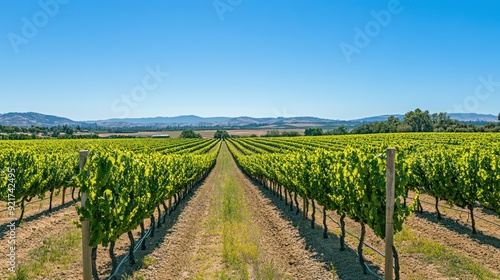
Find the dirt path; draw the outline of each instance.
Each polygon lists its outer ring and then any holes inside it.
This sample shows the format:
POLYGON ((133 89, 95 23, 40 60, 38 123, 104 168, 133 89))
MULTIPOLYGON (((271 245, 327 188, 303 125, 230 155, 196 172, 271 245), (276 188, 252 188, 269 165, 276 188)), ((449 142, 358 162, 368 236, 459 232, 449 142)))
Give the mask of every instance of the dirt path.
MULTIPOLYGON (((402 279, 498 279, 500 275, 500 259, 496 256, 500 255, 500 232, 499 227, 477 219, 476 223, 479 233, 475 235, 471 234, 469 217, 466 213, 462 213, 445 208, 445 202, 440 202, 440 210, 443 217, 442 221, 437 220, 436 214, 433 205, 424 204, 424 214, 416 213, 405 222, 404 228, 417 240, 421 242, 421 246, 427 246, 430 253, 435 253, 431 250, 441 250, 441 246, 449 251, 442 254, 446 259, 439 260, 439 256, 427 256, 422 252, 415 252, 415 248, 411 246, 411 242, 405 241, 397 246, 400 256, 401 275, 402 279), (469 275, 461 275, 467 271, 457 271, 455 276, 449 276, 454 274, 451 270, 456 270, 455 266, 461 266, 466 267, 470 266, 470 262, 474 262, 489 270, 496 278, 487 277, 482 278, 469 275), (459 254, 464 257, 460 260, 449 254, 459 254)), ((383 275, 384 259, 373 251, 365 247, 364 252, 365 258, 378 273, 383 275)), ((384 241, 375 235, 372 230, 368 230, 364 241, 383 252, 384 248, 384 241)), ((338 225, 327 219, 327 225, 331 238, 337 240, 340 235, 340 230, 338 225)), ((346 217, 346 228, 356 236, 360 235, 359 224, 346 217)), ((485 212, 481 209, 477 209, 477 214, 500 225, 500 218, 485 212)), ((347 235, 346 243, 352 248, 356 248, 358 240, 347 235)), ((319 229, 317 235, 322 228, 322 213, 316 211, 316 224, 319 229)), ((339 222, 339 216, 328 210, 328 215, 339 222)), ((284 202, 277 199, 279 208, 285 209, 289 207, 283 207, 284 202)), ((426 195, 421 195, 422 199, 433 201, 426 195)), ((308 212, 308 223, 311 218, 311 211, 308 212)))
POLYGON ((221 253, 219 249, 220 237, 211 233, 208 224, 213 211, 210 206, 213 202, 214 198, 214 191, 221 179, 221 165, 217 164, 201 186, 195 190, 194 194, 181 208, 177 210, 178 216, 173 220, 169 218, 170 226, 167 222, 166 228, 170 228, 166 233, 163 239, 158 241, 157 246, 149 256, 153 260, 153 264, 145 268, 140 269, 133 275, 141 275, 146 279, 189 279, 203 270, 211 271, 217 269, 222 266, 221 257, 221 253), (203 263, 209 259, 209 267, 203 263))
MULTIPOLYGON (((438 222, 434 215, 427 212, 423 214, 414 214, 405 224, 406 236, 398 239, 408 239, 399 243, 401 272, 402 279, 498 279, 500 265, 498 256, 500 252, 499 233, 498 226, 486 223, 476 218, 476 225, 480 234, 471 235, 469 216, 466 214, 442 208, 441 211, 444 219, 438 222), (419 246, 426 246, 425 249, 420 250, 419 246), (478 272, 479 268, 487 272, 478 272), (478 273, 473 275, 469 272, 478 273)), ((277 198, 267 189, 261 188, 261 192, 276 205, 276 209, 299 229, 301 236, 305 238, 307 243, 320 253, 319 257, 325 263, 332 262, 339 276, 344 279, 367 279, 365 275, 357 275, 353 277, 354 273, 360 271, 356 258, 352 256, 338 254, 338 236, 340 236, 340 230, 338 225, 327 219, 330 240, 321 239, 323 229, 321 212, 316 210, 316 230, 310 230, 311 209, 308 218, 304 220, 294 214, 284 202, 277 198)), ((364 254, 368 263, 378 274, 383 275, 384 258, 365 246, 364 254)), ((383 252, 385 242, 368 229, 365 241, 383 252)), ((360 236, 359 224, 346 218, 347 228, 357 236, 360 236)), ((476 209, 476 213, 500 225, 499 217, 485 212, 480 209, 476 209)), ((358 240, 348 236, 346 242, 350 248, 356 249, 358 240)), ((338 221, 339 217, 329 210, 327 214, 338 221)), ((432 212, 432 207, 427 205, 425 209, 432 212)), ((266 215, 267 211, 259 214, 266 215)), ((444 206, 444 201, 439 204, 444 206)), ((302 199, 298 198, 301 204, 302 199)))
MULTIPOLYGON (((407 221, 407 225, 419 233, 420 237, 425 237, 451 248, 488 268, 497 275, 500 275, 500 234, 500 217, 486 213, 481 209, 476 209, 476 215, 480 216, 496 223, 497 225, 486 222, 476 217, 476 226, 478 233, 473 235, 471 233, 470 216, 466 213, 459 212, 445 207, 445 202, 440 202, 440 211, 443 217, 441 221, 437 219, 437 215, 433 206, 425 204, 423 206, 425 210, 423 214, 417 213, 407 221)), ((425 201, 432 201, 431 197, 427 195, 421 195, 421 199, 425 201)))
MULTIPOLYGON (((71 195, 67 192, 64 206, 61 202, 62 196, 54 197, 53 206, 53 210, 50 214, 48 210, 49 200, 37 201, 27 205, 21 226, 16 226, 15 231, 15 243, 16 267, 20 264, 25 264, 32 260, 31 251, 43 245, 48 236, 56 236, 76 229, 73 221, 79 220, 71 199, 71 195)), ((0 252, 9 252, 10 245, 9 242, 9 229, 7 226, 7 212, 1 213, 3 223, 0 226, 0 252)), ((2 256, 0 264, 0 269, 2 272, 7 271, 8 265, 6 257, 2 256)), ((19 209, 16 214, 19 218, 19 209)))
MULTIPOLYGON (((215 167, 204 183, 196 191, 193 197, 189 199, 176 222, 166 234, 163 241, 150 255, 154 259, 154 263, 147 268, 140 269, 134 273, 136 277, 140 275, 146 279, 218 279, 228 270, 228 266, 223 257, 223 239, 217 213, 220 209, 220 188, 230 180, 234 180, 242 193, 251 218, 252 236, 256 236, 258 247, 258 264, 266 263, 271 265, 276 278, 289 279, 338 279, 341 274, 343 279, 369 279, 361 273, 359 268, 350 269, 358 263, 351 257, 345 257, 337 252, 335 247, 329 248, 330 244, 325 244, 319 233, 299 227, 278 209, 268 194, 250 181, 241 173, 229 152, 226 145, 223 145, 215 167), (310 237, 303 238, 304 234, 314 235, 320 238, 310 237), (338 268, 341 263, 343 267, 338 268), (337 270, 332 271, 332 267, 337 270)), ((256 277, 255 265, 249 264, 248 273, 250 279, 267 278, 263 276, 256 277)))
POLYGON ((258 225, 261 232, 261 238, 260 243, 268 257, 276 261, 286 274, 296 279, 374 279, 371 277, 363 274, 355 256, 350 252, 340 252, 338 239, 334 237, 323 239, 322 228, 318 227, 311 229, 309 220, 303 218, 302 213, 298 215, 276 197, 268 190, 249 181, 238 168, 234 172, 240 182, 244 185, 245 195, 252 208, 252 217, 258 225))
MULTIPOLYGON (((311 229, 311 210, 307 218, 290 210, 289 206, 267 189, 252 182, 240 171, 225 144, 223 144, 215 167, 203 183, 184 199, 156 232, 155 237, 146 239, 147 249, 136 252, 137 264, 123 266, 118 277, 134 274, 129 279, 334 279, 375 279, 369 275, 364 275, 353 250, 339 251, 339 227, 327 219, 329 239, 323 239, 322 212, 316 211, 316 229, 311 229), (236 236, 235 255, 243 256, 244 265, 235 265, 227 257, 227 234, 236 236), (227 222, 222 214, 226 209, 228 197, 232 192, 230 199, 236 199, 236 209, 241 219, 232 224, 227 222), (246 256, 253 253, 253 258, 246 256)), ((476 221, 479 234, 471 235, 468 215, 441 207, 444 219, 438 222, 432 206, 424 205, 425 212, 421 215, 416 213, 405 224, 407 240, 399 243, 402 279, 499 279, 494 277, 475 277, 463 274, 453 275, 454 265, 468 266, 470 260, 488 269, 496 276, 500 274, 500 232, 497 227, 480 220, 476 221), (450 260, 442 260, 418 251, 416 244, 423 244, 434 250, 450 250, 442 255, 450 260), (462 260, 454 257, 458 254, 463 255, 462 260)), ((33 262, 32 250, 45 246, 48 238, 58 239, 75 230, 72 220, 77 220, 77 214, 68 196, 66 205, 61 206, 59 196, 55 201, 53 214, 47 215, 47 202, 33 203, 27 209, 26 221, 16 231, 17 245, 16 252, 18 263, 33 262)), ((77 245, 70 247, 72 258, 64 264, 59 259, 49 263, 50 271, 39 279, 81 279, 81 249, 79 236, 77 245)), ((107 248, 99 247, 97 263, 101 278, 110 274, 110 260, 107 254, 107 248)), ((372 268, 379 273, 383 274, 383 258, 365 247, 365 257, 372 268)), ((115 250, 119 260, 127 253, 129 242, 125 234, 117 242, 115 250)), ((0 226, 0 250, 7 252, 8 248, 6 223, 0 226)), ((383 241, 368 230, 366 241, 380 250, 383 249, 383 241)), ((347 219, 347 229, 359 237, 359 224, 347 219)), ((500 218, 478 209, 478 214, 499 224, 500 218)), ((347 246, 355 249, 358 241, 347 236, 347 246)), ((2 262, 0 268, 5 271, 8 263, 2 262)), ((137 228, 133 234, 138 239, 140 232, 137 228)), ((330 216, 338 221, 338 216, 330 212, 330 216)), ((48 270, 45 266, 39 270, 48 270)))

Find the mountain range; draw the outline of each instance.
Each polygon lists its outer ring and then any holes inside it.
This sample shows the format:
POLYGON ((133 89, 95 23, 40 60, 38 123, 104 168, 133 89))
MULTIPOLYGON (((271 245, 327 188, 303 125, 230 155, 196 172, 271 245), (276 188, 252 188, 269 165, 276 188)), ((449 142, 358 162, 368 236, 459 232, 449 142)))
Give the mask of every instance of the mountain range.
MULTIPOLYGON (((12 112, 10 113, 0 114, 0 125, 27 127, 32 126, 47 127, 68 125, 71 126, 80 126, 84 127, 97 126, 109 128, 118 127, 195 127, 231 127, 260 126, 288 126, 305 127, 319 125, 319 126, 354 125, 386 120, 390 115, 384 115, 352 120, 340 120, 326 119, 306 116, 302 117, 257 118, 245 116, 239 117, 210 117, 206 118, 193 115, 170 117, 138 118, 111 119, 91 121, 76 121, 62 117, 31 112, 23 113, 12 112)), ((498 122, 497 116, 490 114, 460 113, 452 113, 448 115, 453 119, 465 122, 498 122)), ((405 115, 397 114, 392 116, 402 119, 405 115)))

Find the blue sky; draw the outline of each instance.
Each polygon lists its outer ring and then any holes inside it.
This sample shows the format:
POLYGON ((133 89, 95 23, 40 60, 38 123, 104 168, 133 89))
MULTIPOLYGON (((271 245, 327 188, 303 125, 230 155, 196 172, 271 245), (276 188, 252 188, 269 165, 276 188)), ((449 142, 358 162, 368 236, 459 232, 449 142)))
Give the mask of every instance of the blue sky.
POLYGON ((350 119, 382 114, 404 113, 417 107, 431 111, 490 113, 498 114, 500 105, 500 1, 414 0, 357 1, 349 0, 180 0, 146 1, 49 0, 33 1, 3 0, 0 12, 0 113, 32 111, 83 120, 128 117, 171 116, 193 114, 203 116, 241 116, 268 117, 313 116, 337 119, 350 119))

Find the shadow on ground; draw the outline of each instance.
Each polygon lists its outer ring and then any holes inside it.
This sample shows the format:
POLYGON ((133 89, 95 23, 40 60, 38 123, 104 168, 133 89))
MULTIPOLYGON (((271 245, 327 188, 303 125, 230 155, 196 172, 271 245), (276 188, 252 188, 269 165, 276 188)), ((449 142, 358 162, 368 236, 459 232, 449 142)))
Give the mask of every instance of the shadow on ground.
MULTIPOLYGON (((24 217, 23 218, 22 223, 23 223, 34 221, 39 219, 45 216, 71 206, 78 202, 79 201, 75 202, 72 200, 68 201, 70 202, 66 202, 57 206, 53 207, 51 211, 49 211, 48 206, 48 204, 46 210, 42 211, 30 216, 24 217)), ((0 238, 6 237, 5 236, 6 232, 11 229, 7 226, 11 223, 8 220, 7 222, 0 224, 0 238)), ((20 226, 18 222, 16 222, 16 227, 22 227, 22 224, 20 226)), ((37 203, 42 201, 37 201, 32 203, 32 204, 37 203)), ((6 215, 8 214, 4 212, 5 216, 6 215)))
MULTIPOLYGON (((273 192, 247 176, 254 186, 259 189, 263 196, 272 201, 283 218, 293 224, 298 230, 300 234, 304 239, 308 250, 315 252, 315 258, 329 267, 333 266, 340 279, 378 279, 369 274, 361 278, 357 277, 353 278, 353 270, 357 270, 362 271, 362 267, 359 263, 358 258, 354 252, 355 248, 350 248, 346 246, 348 250, 340 251, 340 237, 333 233, 329 230, 328 235, 328 239, 323 239, 323 226, 317 225, 322 222, 323 213, 316 210, 316 224, 315 229, 311 229, 311 218, 304 218, 302 210, 297 216, 295 205, 291 211, 289 204, 285 206, 285 201, 281 200, 279 196, 275 196, 273 192)), ((373 272, 380 272, 380 268, 372 263, 367 261, 366 263, 373 272)))
POLYGON ((430 222, 443 226, 449 230, 462 234, 468 235, 472 239, 479 243, 489 245, 494 247, 500 250, 500 241, 497 237, 485 235, 481 233, 481 228, 476 226, 477 234, 472 234, 472 230, 471 226, 465 225, 455 219, 449 218, 445 214, 441 213, 442 219, 438 220, 436 213, 432 213, 427 211, 422 212, 424 213, 415 212, 415 216, 425 219, 430 222))
MULTIPOLYGON (((172 232, 171 230, 178 222, 182 223, 184 221, 179 221, 179 217, 199 187, 205 183, 206 177, 195 186, 192 189, 189 193, 174 206, 174 210, 168 216, 167 214, 165 223, 162 223, 160 227, 155 229, 154 237, 147 237, 145 241, 146 243, 146 250, 137 250, 134 255, 136 260, 136 264, 131 265, 127 259, 119 270, 114 279, 122 279, 127 275, 132 275, 133 273, 141 268, 141 259, 150 254, 164 242, 166 237, 172 232)), ((111 262, 105 271, 99 271, 100 275, 111 275, 111 262)), ((116 257, 120 263, 127 254, 125 253, 116 257)), ((156 214, 154 218, 157 218, 156 214)), ((147 227, 147 222, 145 222, 145 223, 147 227)), ((102 279, 108 279, 107 277, 102 279)))

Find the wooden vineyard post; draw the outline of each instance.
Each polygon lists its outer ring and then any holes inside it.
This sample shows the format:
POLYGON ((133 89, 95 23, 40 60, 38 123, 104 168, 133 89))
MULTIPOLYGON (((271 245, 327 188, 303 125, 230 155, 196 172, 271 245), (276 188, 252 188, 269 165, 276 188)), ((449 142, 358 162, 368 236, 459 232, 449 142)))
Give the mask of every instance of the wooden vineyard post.
POLYGON ((65 200, 66 188, 67 187, 63 186, 62 201, 62 205, 66 204, 65 203, 65 200))
MULTIPOLYGON (((82 250, 83 272, 83 280, 92 280, 92 265, 91 254, 92 250, 90 244, 90 227, 89 220, 84 220, 82 223, 82 250)), ((87 150, 81 150, 80 153, 80 160, 79 164, 80 168, 80 172, 82 172, 87 158, 89 153, 87 150)), ((81 196, 81 207, 84 208, 88 197, 88 193, 83 192, 81 196)))
POLYGON ((393 220, 394 206, 395 178, 395 154, 396 152, 394 148, 387 148, 386 186, 386 227, 385 250, 385 280, 393 280, 393 255, 394 233, 394 224, 393 220))
POLYGON ((305 213, 307 213, 306 208, 306 199, 304 195, 303 200, 303 217, 306 218, 307 218, 307 214, 305 213))

